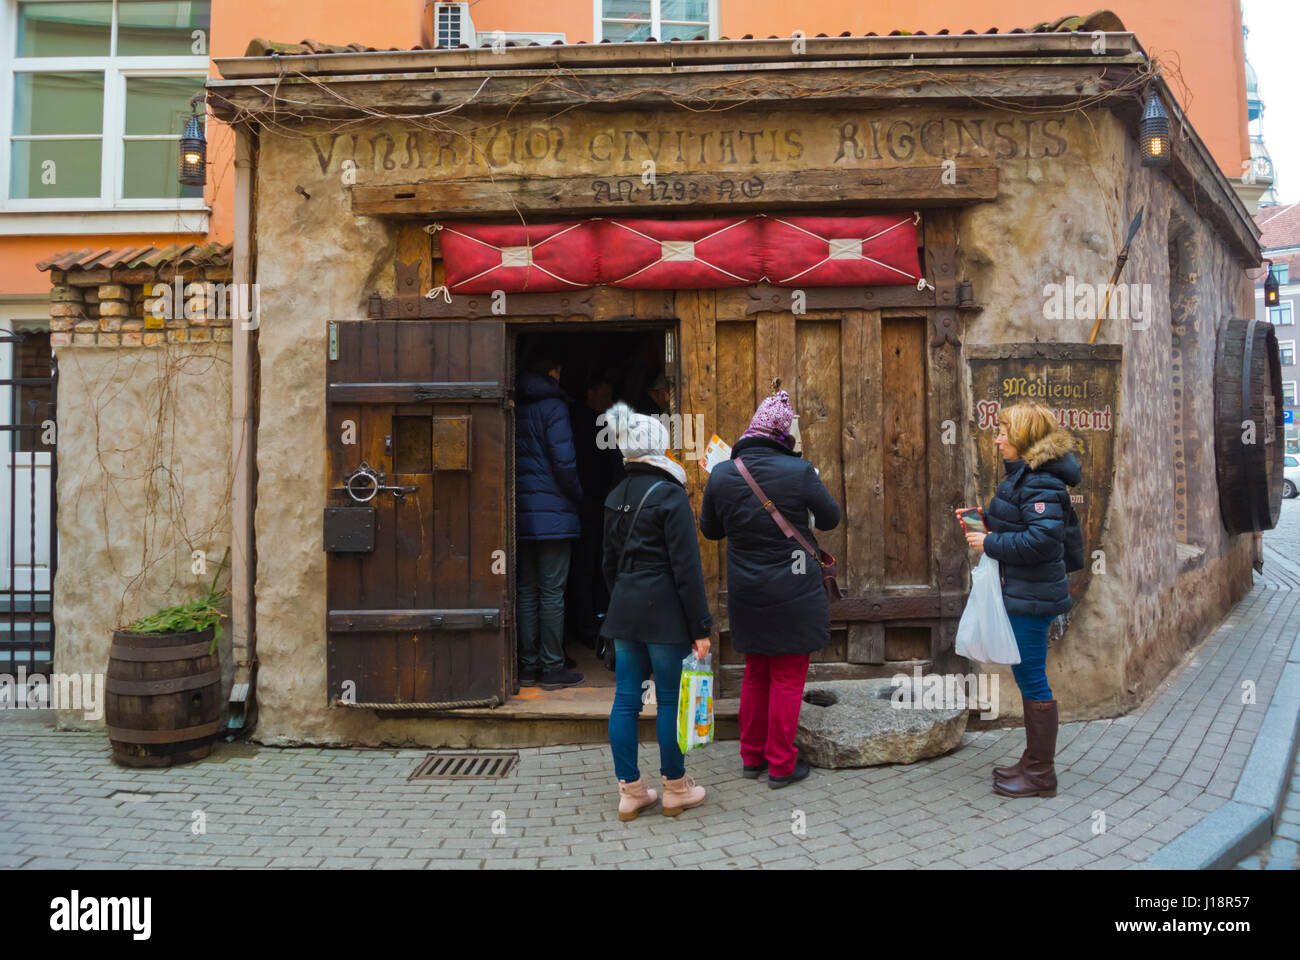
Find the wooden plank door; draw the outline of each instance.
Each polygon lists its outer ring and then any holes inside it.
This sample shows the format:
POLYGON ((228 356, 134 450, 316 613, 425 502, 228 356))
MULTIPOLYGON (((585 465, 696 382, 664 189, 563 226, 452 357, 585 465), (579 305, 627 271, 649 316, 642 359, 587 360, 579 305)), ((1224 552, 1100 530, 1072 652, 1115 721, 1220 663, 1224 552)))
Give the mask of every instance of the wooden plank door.
MULTIPOLYGON (((940 310, 924 304, 868 309, 810 310, 805 313, 750 311, 741 297, 719 291, 708 328, 683 323, 683 358, 691 357, 695 340, 715 344, 717 396, 709 413, 721 437, 733 443, 745 429, 756 406, 779 376, 799 415, 804 452, 843 509, 843 521, 834 531, 816 532, 818 543, 839 559, 839 581, 846 598, 831 608, 831 643, 813 656, 812 676, 826 679, 889 675, 908 663, 937 666, 951 648, 949 592, 960 594, 960 564, 967 554, 950 509, 962 503, 966 475, 941 437, 945 424, 962 422, 961 396, 952 375, 956 346, 934 336, 940 310)), ((725 615, 725 547, 705 542, 705 574, 719 601, 719 672, 724 690, 734 692, 743 660, 731 646, 725 615)))
POLYGON ((327 372, 329 472, 325 538, 328 561, 328 681, 330 702, 352 705, 403 705, 425 710, 503 703, 507 695, 506 428, 504 378, 504 323, 492 320, 371 320, 335 323, 327 372), (382 477, 382 488, 366 503, 357 503, 345 487, 346 479, 365 464, 382 477))

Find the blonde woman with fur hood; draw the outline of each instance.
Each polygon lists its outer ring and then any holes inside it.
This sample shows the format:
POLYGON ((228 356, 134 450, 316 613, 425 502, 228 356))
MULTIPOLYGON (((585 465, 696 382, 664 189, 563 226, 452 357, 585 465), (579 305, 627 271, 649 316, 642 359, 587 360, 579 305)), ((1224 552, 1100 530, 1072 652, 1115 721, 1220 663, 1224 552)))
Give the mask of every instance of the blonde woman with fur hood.
POLYGON ((1060 426, 1053 412, 1041 403, 1025 401, 1001 409, 996 444, 1003 459, 1006 474, 984 514, 988 533, 967 532, 968 545, 999 562, 1004 600, 1022 660, 1012 669, 1023 699, 1027 747, 1019 762, 1009 768, 994 768, 994 791, 1008 797, 1055 797, 1057 782, 1053 767, 1059 715, 1045 672, 1048 626, 1054 618, 1071 608, 1066 561, 1066 541, 1072 513, 1069 488, 1077 485, 1081 477, 1074 437, 1060 426))

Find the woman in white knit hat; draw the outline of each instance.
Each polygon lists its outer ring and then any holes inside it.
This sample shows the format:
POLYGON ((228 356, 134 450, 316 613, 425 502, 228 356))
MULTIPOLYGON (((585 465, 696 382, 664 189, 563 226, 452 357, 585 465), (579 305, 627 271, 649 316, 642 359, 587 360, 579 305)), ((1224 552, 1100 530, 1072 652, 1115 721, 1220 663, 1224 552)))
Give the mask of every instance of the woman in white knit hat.
POLYGON ((638 768, 637 724, 642 705, 643 683, 654 673, 664 816, 674 816, 703 802, 706 792, 685 773, 684 758, 677 744, 676 719, 682 660, 693 650, 701 657, 708 655, 712 618, 707 601, 694 520, 685 486, 684 468, 665 454, 670 441, 668 429, 659 419, 635 413, 621 402, 607 411, 600 442, 616 443, 625 460, 627 476, 605 500, 604 573, 612 597, 600 635, 609 638, 615 649, 616 691, 609 722, 609 736, 619 788, 619 819, 632 820, 658 800, 658 792, 646 786, 638 768))

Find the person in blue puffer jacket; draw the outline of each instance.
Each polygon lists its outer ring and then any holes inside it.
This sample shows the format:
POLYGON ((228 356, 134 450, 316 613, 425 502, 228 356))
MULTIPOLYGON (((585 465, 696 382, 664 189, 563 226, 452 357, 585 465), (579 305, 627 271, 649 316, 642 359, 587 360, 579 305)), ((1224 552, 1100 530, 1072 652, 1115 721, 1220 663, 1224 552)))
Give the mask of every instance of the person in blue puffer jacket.
POLYGON ((968 545, 999 562, 1004 603, 1022 659, 1012 670, 1022 696, 1027 747, 1019 762, 1010 767, 994 767, 994 792, 1009 797, 1055 797, 1057 782, 1053 767, 1059 714, 1045 671, 1048 628, 1052 620, 1072 607, 1065 558, 1066 530, 1072 514, 1069 488, 1079 484, 1082 473, 1074 452, 1078 447, 1072 435, 1061 427, 1051 409, 1041 403, 1022 401, 999 411, 996 445, 1004 461, 1005 474, 984 514, 988 533, 967 532, 968 545))
POLYGON ((546 690, 582 682, 582 674, 566 670, 563 647, 564 597, 573 540, 581 536, 580 507, 582 496, 567 396, 559 384, 560 364, 549 356, 537 359, 520 377, 516 398, 516 521, 518 549, 517 584, 519 674, 521 685, 540 683, 546 690))

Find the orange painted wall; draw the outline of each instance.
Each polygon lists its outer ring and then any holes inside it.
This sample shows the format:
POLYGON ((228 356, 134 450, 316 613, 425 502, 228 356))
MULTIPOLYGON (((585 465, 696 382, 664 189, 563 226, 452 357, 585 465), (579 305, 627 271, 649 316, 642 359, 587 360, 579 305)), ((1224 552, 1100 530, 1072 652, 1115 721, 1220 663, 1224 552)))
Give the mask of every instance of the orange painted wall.
MULTIPOLYGON (((310 38, 326 42, 361 40, 372 46, 409 48, 418 45, 422 0, 311 0, 213 0, 209 51, 214 58, 241 56, 253 37, 292 42, 310 38)), ((121 234, 0 237, 0 295, 10 294, 43 296, 49 292, 48 274, 38 271, 34 265, 54 253, 72 249, 122 248, 127 246, 206 242, 210 239, 228 242, 232 239, 234 198, 233 133, 216 123, 209 123, 209 176, 205 196, 213 211, 208 235, 182 234, 141 235, 121 234)), ((209 73, 218 76, 215 66, 209 73)))
MULTIPOLYGON (((1108 0, 1106 4, 1137 34, 1145 49, 1166 64, 1166 75, 1202 138, 1227 176, 1239 176, 1249 154, 1239 0, 1108 0)), ((720 34, 731 37, 804 34, 885 33, 895 29, 915 31, 1009 29, 1093 9, 1093 0, 1071 7, 1070 0, 882 0, 819 0, 795 5, 787 0, 720 0, 720 34)), ((369 46, 409 48, 420 44, 424 0, 214 0, 210 50, 214 57, 241 56, 252 37, 291 42, 307 38, 330 43, 361 42, 369 46)), ((171 235, 154 237, 104 236, 0 237, 0 294, 44 294, 49 280, 33 264, 54 252, 68 249, 199 241, 204 237, 171 235)), ((476 30, 564 32, 568 42, 591 41, 594 32, 592 0, 478 0, 470 10, 476 30)), ((210 127, 208 203, 213 207, 210 237, 228 242, 232 235, 233 195, 233 136, 213 123, 210 127)))

